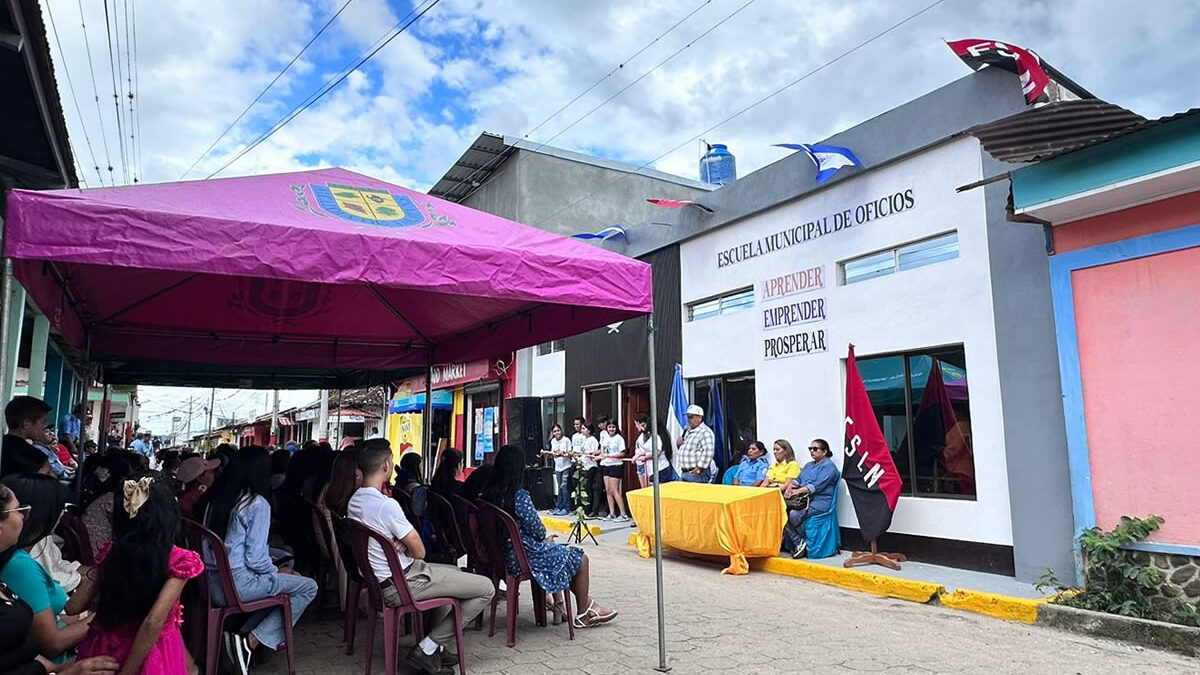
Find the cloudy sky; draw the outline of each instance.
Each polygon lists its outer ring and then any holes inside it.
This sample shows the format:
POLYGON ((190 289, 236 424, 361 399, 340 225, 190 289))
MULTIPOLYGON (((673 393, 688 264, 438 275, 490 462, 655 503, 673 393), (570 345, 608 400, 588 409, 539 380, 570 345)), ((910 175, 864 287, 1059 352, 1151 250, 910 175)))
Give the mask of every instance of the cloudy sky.
MULTIPOLYGON (((808 0, 442 0, 359 69, 253 150, 229 164, 245 148, 391 33, 400 20, 436 0, 351 0, 338 17, 225 136, 221 134, 339 9, 346 0, 112 0, 107 31, 103 1, 43 0, 53 18, 51 45, 77 164, 88 185, 124 183, 126 171, 146 183, 339 165, 422 190, 432 185, 481 131, 509 134, 640 165, 653 159, 657 169, 695 178, 699 136, 730 145, 743 175, 783 156, 771 143, 816 141, 965 75, 969 71, 941 41, 969 37, 1005 40, 1029 48, 1100 97, 1153 118, 1200 105, 1200 91, 1194 85, 1200 61, 1200 4, 1191 0, 992 0, 808 0), (711 131, 707 130, 747 105, 835 59, 832 63, 751 111, 711 131), (114 78, 123 97, 136 77, 135 114, 118 120, 113 107, 114 78), (119 128, 137 137, 123 164, 119 128), (841 59, 844 54, 933 4, 928 10, 841 59), (552 119, 546 119, 592 85, 597 85, 552 119)), ((187 401, 187 393, 156 391, 142 398, 162 401, 161 415, 187 401)))

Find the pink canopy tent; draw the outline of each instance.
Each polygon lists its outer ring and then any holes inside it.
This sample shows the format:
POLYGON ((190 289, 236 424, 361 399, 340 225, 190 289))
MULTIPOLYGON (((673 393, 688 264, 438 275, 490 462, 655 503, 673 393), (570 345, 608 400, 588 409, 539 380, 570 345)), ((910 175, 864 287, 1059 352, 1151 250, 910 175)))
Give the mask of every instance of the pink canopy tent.
POLYGON ((84 190, 10 191, 5 214, 4 255, 13 259, 13 272, 67 343, 102 366, 104 382, 281 388, 358 386, 380 382, 429 366, 483 358, 582 332, 652 311, 650 268, 645 263, 349 171, 336 168, 286 174, 84 190))

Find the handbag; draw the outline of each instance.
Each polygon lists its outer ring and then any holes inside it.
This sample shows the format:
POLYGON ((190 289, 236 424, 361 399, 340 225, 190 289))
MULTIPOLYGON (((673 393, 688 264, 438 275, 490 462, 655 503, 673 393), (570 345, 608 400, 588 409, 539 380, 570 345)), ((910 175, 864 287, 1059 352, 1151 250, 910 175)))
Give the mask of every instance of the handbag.
POLYGON ((794 495, 791 497, 786 497, 784 500, 788 510, 802 510, 808 508, 810 495, 806 493, 804 494, 794 495))

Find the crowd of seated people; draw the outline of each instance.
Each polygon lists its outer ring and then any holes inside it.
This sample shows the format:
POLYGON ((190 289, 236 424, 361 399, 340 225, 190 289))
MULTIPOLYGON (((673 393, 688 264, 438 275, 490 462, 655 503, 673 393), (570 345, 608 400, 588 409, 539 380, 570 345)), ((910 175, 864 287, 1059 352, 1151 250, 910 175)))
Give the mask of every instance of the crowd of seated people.
MULTIPOLYGON (((198 666, 183 638, 185 615, 181 599, 189 585, 204 584, 213 603, 226 603, 214 572, 219 561, 229 569, 241 602, 283 594, 289 598, 293 625, 318 598, 321 581, 336 579, 339 602, 345 602, 352 556, 346 555, 335 525, 350 517, 386 534, 399 553, 410 590, 415 598, 452 597, 460 601, 462 623, 470 623, 489 605, 498 588, 495 579, 427 560, 423 531, 431 525, 421 516, 412 523, 401 504, 412 506, 414 492, 491 502, 516 519, 535 574, 557 616, 562 612, 562 591, 573 592, 578 603, 577 627, 595 627, 611 621, 617 613, 596 603, 590 595, 588 561, 581 551, 548 538, 520 484, 519 450, 506 446, 495 456, 499 469, 487 464, 463 476, 463 454, 453 448, 444 450, 428 485, 420 455, 408 452, 395 468, 389 441, 374 437, 335 452, 329 443, 291 444, 273 452, 261 446, 221 445, 204 454, 188 450, 155 450, 153 438, 139 437, 128 447, 82 443, 74 425, 65 423, 53 449, 47 425, 52 409, 34 397, 15 397, 4 410, 7 429, 0 465, 0 673, 87 675, 106 673, 198 673, 198 666), (228 560, 214 561, 212 551, 191 551, 181 545, 184 520, 204 526, 223 541, 228 560), (73 474, 57 474, 55 462, 73 474)), ((228 621, 220 638, 229 667, 241 675, 284 645, 288 632, 281 609, 228 621)), ((407 663, 421 672, 447 674, 460 658, 450 612, 431 611, 432 629, 407 653, 407 663)), ((400 602, 379 550, 370 554, 370 571, 385 585, 385 602, 400 602)), ((508 567, 514 564, 513 542, 507 542, 508 567)))

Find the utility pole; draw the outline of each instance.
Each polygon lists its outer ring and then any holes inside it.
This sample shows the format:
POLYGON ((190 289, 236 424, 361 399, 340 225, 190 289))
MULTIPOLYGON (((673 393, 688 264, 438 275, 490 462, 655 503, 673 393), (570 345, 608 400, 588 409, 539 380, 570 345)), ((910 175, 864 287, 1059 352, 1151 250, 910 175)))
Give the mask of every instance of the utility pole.
POLYGON ((318 422, 313 431, 313 440, 319 441, 328 436, 329 391, 323 388, 320 392, 320 405, 318 422))
POLYGON ((279 390, 275 388, 273 399, 273 409, 271 421, 270 444, 278 444, 279 432, 279 390))
POLYGON ((187 434, 187 438, 190 443, 192 437, 191 433, 192 415, 192 409, 194 397, 189 397, 188 406, 188 415, 187 434))
POLYGON ((205 440, 206 444, 210 449, 213 445, 211 441, 214 410, 215 404, 215 387, 212 387, 210 395, 210 405, 208 411, 208 415, 207 428, 205 440))

